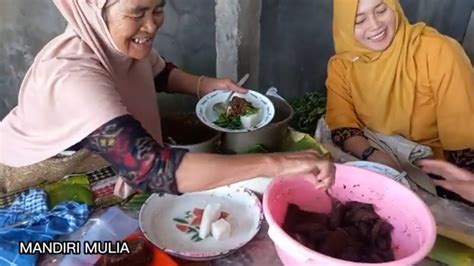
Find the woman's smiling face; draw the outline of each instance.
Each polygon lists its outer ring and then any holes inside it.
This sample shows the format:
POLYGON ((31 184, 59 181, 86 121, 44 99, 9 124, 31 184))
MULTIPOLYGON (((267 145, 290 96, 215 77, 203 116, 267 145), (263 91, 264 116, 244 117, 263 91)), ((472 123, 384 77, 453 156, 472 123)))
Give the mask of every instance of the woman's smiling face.
POLYGON ((356 18, 355 21, 354 36, 357 41, 366 48, 375 51, 383 51, 388 48, 394 39, 396 28, 396 19, 395 12, 385 4, 383 0, 359 0, 356 18))
POLYGON ((117 47, 121 52, 130 57, 136 59, 141 59, 147 56, 151 51, 153 40, 158 30, 162 25, 164 21, 164 10, 165 0, 121 0, 116 3, 108 7, 105 12, 105 18, 109 31, 114 42, 117 47))

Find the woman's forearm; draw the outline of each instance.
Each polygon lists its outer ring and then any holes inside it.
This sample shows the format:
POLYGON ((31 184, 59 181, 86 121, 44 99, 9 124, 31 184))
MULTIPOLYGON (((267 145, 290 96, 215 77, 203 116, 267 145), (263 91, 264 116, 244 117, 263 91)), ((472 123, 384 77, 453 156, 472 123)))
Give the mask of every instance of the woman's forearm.
POLYGON ((123 177, 127 183, 136 189, 142 191, 177 194, 184 192, 189 192, 205 190, 260 176, 288 176, 311 173, 318 179, 318 185, 328 188, 334 181, 334 166, 328 161, 323 159, 313 150, 299 152, 243 155, 192 154, 182 149, 164 147, 154 140, 146 131, 137 120, 130 115, 125 115, 113 119, 95 130, 80 143, 86 148, 101 156, 110 163, 119 176, 123 177))
POLYGON ((273 176, 277 174, 275 163, 270 156, 260 155, 240 155, 228 156, 213 154, 205 154, 187 153, 183 158, 181 163, 176 172, 176 178, 179 191, 183 193, 208 189, 225 185, 260 176, 273 176))
POLYGON ((175 67, 171 72, 169 76, 168 85, 168 92, 173 93, 185 94, 193 96, 197 96, 197 89, 199 78, 199 76, 193 75, 185 72, 175 67))
POLYGON ((109 162, 120 177, 123 177, 128 184, 138 190, 159 193, 170 193, 175 194, 179 193, 175 178, 175 172, 183 157, 186 151, 181 149, 172 149, 164 147, 155 141, 146 131, 137 120, 130 115, 125 115, 111 120, 97 129, 82 141, 81 144, 90 151, 96 153, 109 162))
POLYGON ((378 150, 374 150, 367 158, 363 158, 362 154, 371 146, 367 139, 361 136, 354 136, 347 139, 344 143, 344 148, 352 154, 360 159, 364 159, 366 160, 383 164, 393 168, 399 171, 403 171, 399 163, 387 153, 383 151, 378 150))
POLYGON ((359 158, 361 158, 365 150, 370 147, 370 144, 364 135, 363 131, 359 128, 347 127, 342 127, 344 128, 339 128, 332 130, 331 134, 332 140, 335 144, 344 150, 359 158))
POLYGON ((361 158, 363 153, 370 145, 367 139, 361 136, 355 136, 348 138, 344 143, 344 149, 359 158, 361 158))

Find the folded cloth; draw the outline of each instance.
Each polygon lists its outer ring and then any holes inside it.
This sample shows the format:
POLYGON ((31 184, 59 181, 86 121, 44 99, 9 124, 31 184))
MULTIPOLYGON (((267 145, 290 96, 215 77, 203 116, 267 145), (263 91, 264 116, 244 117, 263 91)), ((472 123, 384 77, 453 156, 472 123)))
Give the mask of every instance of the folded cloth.
MULTIPOLYGON (((427 158, 433 155, 432 151, 430 147, 424 146, 398 135, 387 135, 364 128, 363 131, 370 144, 376 148, 383 151, 399 164, 400 168, 405 172, 401 174, 407 176, 408 180, 433 195, 437 195, 435 186, 430 177, 414 164, 416 160, 420 159, 427 158)), ((359 159, 343 151, 332 143, 331 132, 324 118, 321 118, 318 122, 315 134, 315 138, 330 152, 335 161, 341 163, 358 160, 359 159)), ((416 190, 416 186, 412 186, 412 190, 416 190)))
POLYGON ((88 217, 90 212, 89 207, 85 204, 80 204, 72 201, 60 203, 50 210, 47 203, 47 195, 45 191, 40 189, 35 188, 24 192, 14 201, 10 207, 4 209, 0 209, 0 265, 35 265, 38 254, 26 255, 19 255, 19 245, 20 241, 24 242, 35 241, 47 241, 52 240, 58 236, 71 233, 84 224, 88 217))
POLYGON ((399 135, 387 135, 372 131, 366 128, 363 128, 364 134, 368 139, 371 145, 376 148, 383 151, 394 159, 394 161, 398 163, 403 171, 407 173, 407 177, 419 187, 433 195, 437 195, 436 188, 431 178, 418 167, 414 164, 417 160, 430 157, 433 155, 431 148, 417 143, 407 139, 399 135))

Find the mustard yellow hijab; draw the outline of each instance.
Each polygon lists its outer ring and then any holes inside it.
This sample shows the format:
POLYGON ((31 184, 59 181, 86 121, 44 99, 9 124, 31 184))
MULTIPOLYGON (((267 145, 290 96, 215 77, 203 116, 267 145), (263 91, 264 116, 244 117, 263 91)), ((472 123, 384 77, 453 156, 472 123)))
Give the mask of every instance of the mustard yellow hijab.
POLYGON ((439 158, 443 150, 456 150, 474 147, 474 74, 471 63, 459 43, 422 23, 411 25, 405 16, 398 0, 384 0, 388 7, 395 12, 396 20, 396 31, 391 44, 385 51, 377 52, 364 48, 354 37, 355 19, 359 0, 334 0, 333 32, 336 54, 329 61, 327 82, 328 96, 326 119, 331 129, 350 127, 360 128, 364 127, 386 134, 397 134, 433 148, 439 158))
MULTIPOLYGON (((353 63, 353 71, 349 78, 350 86, 360 88, 352 91, 356 99, 362 99, 363 105, 358 107, 361 114, 370 115, 370 119, 364 119, 365 126, 383 133, 409 135, 410 129, 410 116, 413 110, 415 95, 415 86, 417 81, 415 60, 414 56, 418 49, 420 41, 420 35, 424 32, 435 31, 421 23, 411 25, 405 16, 398 0, 385 0, 386 5, 394 11, 396 18, 396 27, 394 39, 389 47, 384 52, 375 52, 363 47, 354 37, 355 18, 357 13, 358 0, 334 0, 333 32, 336 54, 331 60, 341 60, 353 63), (397 132, 394 132, 393 124, 397 126, 397 132)), ((338 118, 329 116, 329 124, 333 127, 345 126, 345 121, 337 121, 338 118)))
MULTIPOLYGON (((419 37, 424 30, 434 31, 423 23, 411 25, 408 21, 398 0, 384 0, 383 2, 394 11, 396 18, 396 26, 394 39, 390 47, 385 52, 374 52, 362 46, 354 37, 355 20, 358 7, 358 0, 334 0, 333 35, 337 57, 353 60, 358 57, 365 62, 373 62, 377 60, 383 55, 386 57, 391 54, 407 51, 405 58, 410 57, 412 58, 419 44, 419 37), (407 48, 413 48, 408 50, 407 48)), ((393 64, 397 59, 392 59, 393 64)), ((407 62, 406 59, 401 61, 407 62)))

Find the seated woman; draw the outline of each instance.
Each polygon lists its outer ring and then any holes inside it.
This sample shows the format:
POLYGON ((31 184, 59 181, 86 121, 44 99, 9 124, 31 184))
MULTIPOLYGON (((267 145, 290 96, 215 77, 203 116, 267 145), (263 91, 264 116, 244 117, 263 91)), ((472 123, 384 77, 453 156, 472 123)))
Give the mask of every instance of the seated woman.
POLYGON ((459 43, 422 23, 410 24, 405 16, 398 0, 334 0, 333 32, 336 54, 329 60, 327 81, 328 97, 326 118, 334 143, 360 159, 382 163, 399 169, 399 164, 393 160, 391 156, 370 146, 363 132, 364 128, 387 135, 399 135, 407 139, 430 147, 436 159, 446 159, 460 167, 474 171, 474 75, 472 65, 459 43))
POLYGON ((211 154, 190 154, 186 150, 163 147, 162 142, 159 111, 154 90, 195 95, 204 95, 216 88, 225 88, 241 92, 247 91, 229 80, 195 76, 184 72, 164 61, 152 47, 153 40, 164 19, 164 0, 67 0, 54 0, 55 4, 68 23, 66 31, 47 44, 37 56, 23 81, 19 96, 19 103, 4 119, 0 125, 2 144, 0 148, 0 186, 15 177, 22 178, 33 176, 55 156, 73 146, 80 151, 87 150, 104 158, 129 185, 141 191, 176 193, 202 190, 224 185, 258 176, 281 176, 308 173, 312 173, 319 187, 329 187, 333 182, 335 169, 332 163, 319 157, 314 151, 261 155, 240 155, 230 156, 211 154))

